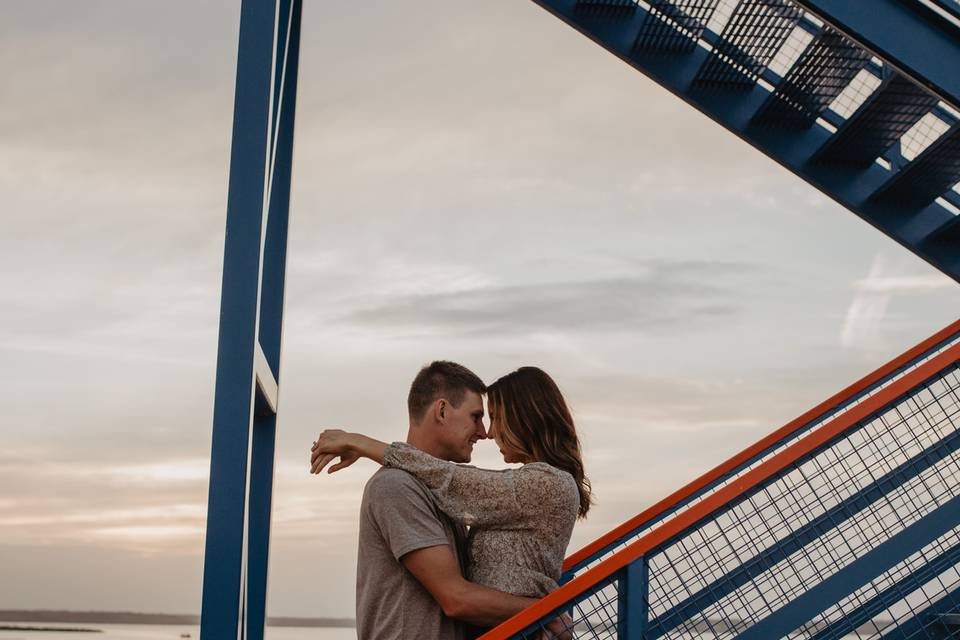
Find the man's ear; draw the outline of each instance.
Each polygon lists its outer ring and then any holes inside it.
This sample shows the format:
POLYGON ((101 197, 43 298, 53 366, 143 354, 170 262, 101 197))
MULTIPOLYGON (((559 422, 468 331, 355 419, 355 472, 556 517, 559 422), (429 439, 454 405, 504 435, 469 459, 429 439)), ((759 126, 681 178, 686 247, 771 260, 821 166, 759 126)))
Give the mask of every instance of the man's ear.
POLYGON ((438 423, 444 423, 447 410, 448 410, 448 405, 447 401, 443 399, 438 399, 434 404, 434 408, 435 418, 438 423))

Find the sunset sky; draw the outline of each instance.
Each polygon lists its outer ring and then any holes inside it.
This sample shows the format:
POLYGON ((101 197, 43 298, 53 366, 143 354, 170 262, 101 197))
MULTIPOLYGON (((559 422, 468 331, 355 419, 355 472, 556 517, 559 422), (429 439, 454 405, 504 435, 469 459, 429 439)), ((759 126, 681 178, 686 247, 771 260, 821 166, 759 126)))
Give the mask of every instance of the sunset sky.
MULTIPOLYGON (((461 361, 489 381, 521 365, 540 365, 558 381, 575 413, 598 505, 574 532, 573 549, 588 542, 960 316, 960 289, 955 283, 527 0, 423 0, 416 2, 308 0, 305 5, 291 219, 269 606, 271 615, 352 616, 359 495, 374 465, 363 463, 332 477, 308 475, 309 446, 319 429, 336 425, 392 441, 406 434, 406 388, 421 365, 437 358, 461 361)), ((3 446, 0 450, 0 607, 199 613, 222 252, 239 6, 235 0, 129 2, 32 0, 0 4, 0 186, 5 212, 0 247, 0 363, 3 446)), ((493 445, 479 444, 475 463, 502 467, 493 445)))

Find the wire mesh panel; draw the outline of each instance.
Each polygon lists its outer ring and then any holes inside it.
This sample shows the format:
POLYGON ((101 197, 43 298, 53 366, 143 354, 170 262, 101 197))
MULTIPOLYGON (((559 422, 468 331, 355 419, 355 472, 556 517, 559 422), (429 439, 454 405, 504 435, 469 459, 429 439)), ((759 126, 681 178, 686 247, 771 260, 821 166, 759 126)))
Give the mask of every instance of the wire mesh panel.
MULTIPOLYGON (((927 114, 900 139, 900 155, 909 162, 915 159, 951 128, 950 124, 942 119, 934 111, 927 114)), ((956 117, 951 122, 957 122, 956 117)))
POLYGON ((805 128, 811 126, 820 115, 853 80, 870 58, 868 53, 828 26, 815 38, 754 118, 754 122, 765 125, 795 128, 805 128))
POLYGON ((938 101, 927 92, 899 74, 893 74, 880 88, 847 122, 843 128, 829 140, 817 156, 818 161, 859 167, 868 166, 912 128, 915 124, 935 107, 938 101))
POLYGON ((883 412, 854 426, 820 449, 800 459, 696 527, 648 554, 650 622, 644 638, 690 638, 706 629, 716 638, 752 638, 807 637, 813 632, 836 638, 865 625, 880 627, 904 624, 958 586, 952 551, 948 562, 934 562, 958 541, 960 516, 960 375, 955 364, 883 412))
POLYGON ((649 11, 642 25, 634 44, 634 49, 638 51, 655 52, 683 53, 693 51, 718 5, 718 0, 679 0, 672 2, 665 0, 649 0, 649 11))
POLYGON ((628 16, 635 12, 637 7, 635 0, 577 0, 575 10, 578 15, 584 14, 592 16, 606 16, 614 18, 618 18, 624 16, 628 16))
POLYGON ((624 624, 628 616, 624 609, 626 599, 625 572, 620 572, 603 581, 590 590, 580 595, 576 601, 547 615, 520 633, 511 637, 517 640, 540 640, 560 635, 565 632, 580 640, 613 640, 624 637, 624 624))
POLYGON ((754 85, 804 14, 794 3, 783 0, 743 0, 737 7, 733 15, 724 28, 721 38, 697 75, 695 83, 699 85, 718 86, 734 88, 747 88, 754 85))

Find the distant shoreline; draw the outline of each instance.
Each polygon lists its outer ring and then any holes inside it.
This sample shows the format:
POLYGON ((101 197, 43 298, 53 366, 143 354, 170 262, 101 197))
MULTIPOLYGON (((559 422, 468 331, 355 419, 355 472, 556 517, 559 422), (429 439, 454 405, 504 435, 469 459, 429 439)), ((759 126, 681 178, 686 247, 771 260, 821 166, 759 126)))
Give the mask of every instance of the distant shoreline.
POLYGON ((16 631, 39 632, 48 632, 53 631, 62 632, 85 633, 102 633, 103 631, 99 629, 80 628, 60 627, 36 627, 30 626, 4 625, 0 624, 0 631, 16 631))
MULTIPOLYGON (((197 626, 200 620, 199 615, 183 614, 166 614, 131 612, 47 610, 0 610, 0 623, 13 622, 105 624, 186 625, 197 626)), ((275 627, 306 627, 355 628, 355 621, 351 618, 328 618, 282 617, 273 616, 267 618, 267 625, 275 627)))

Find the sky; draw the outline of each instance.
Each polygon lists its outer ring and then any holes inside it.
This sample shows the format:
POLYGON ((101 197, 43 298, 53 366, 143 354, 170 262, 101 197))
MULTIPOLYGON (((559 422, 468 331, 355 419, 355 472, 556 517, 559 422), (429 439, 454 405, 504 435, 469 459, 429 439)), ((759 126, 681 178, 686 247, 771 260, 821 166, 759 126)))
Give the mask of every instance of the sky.
MULTIPOLYGON (((268 613, 276 616, 352 616, 359 496, 374 466, 365 462, 329 478, 308 475, 309 445, 321 428, 342 427, 391 441, 405 437, 405 392, 419 367, 434 359, 456 359, 489 381, 521 365, 540 365, 557 380, 575 414, 598 504, 574 532, 573 551, 959 317, 958 285, 533 4, 522 0, 323 1, 305 3, 292 200, 268 613)), ((0 608, 53 608, 195 613, 199 610, 239 1, 130 2, 33 0, 0 4, 0 193, 5 204, 0 242, 0 416, 0 608)), ((502 468, 492 444, 479 443, 474 462, 502 468)))

